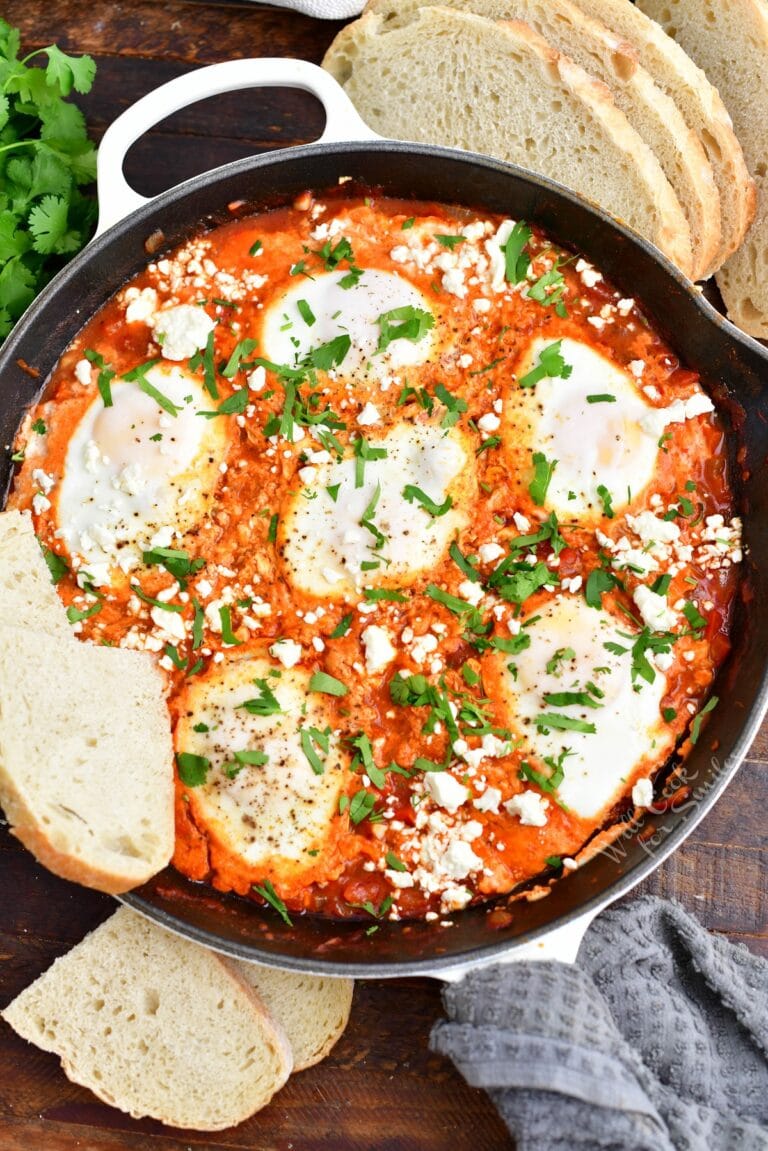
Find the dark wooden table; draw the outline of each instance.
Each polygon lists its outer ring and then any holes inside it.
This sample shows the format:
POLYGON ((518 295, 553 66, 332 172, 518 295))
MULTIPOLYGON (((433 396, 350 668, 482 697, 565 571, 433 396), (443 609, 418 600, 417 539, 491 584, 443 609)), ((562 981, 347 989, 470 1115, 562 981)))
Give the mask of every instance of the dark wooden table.
MULTIPOLYGON (((208 1147, 276 1151, 510 1151, 510 1139, 485 1094, 468 1088, 447 1062, 428 1052, 428 1032, 440 1009, 439 985, 423 978, 358 984, 350 1027, 329 1058, 320 1066, 293 1077, 269 1107, 239 1128, 214 1136, 172 1131, 150 1121, 137 1122, 104 1105, 67 1081, 55 1057, 36 1051, 0 1024, 0 1151, 186 1151, 208 1147)), ((20 28, 27 51, 57 40, 64 49, 90 52, 99 63, 96 84, 82 105, 96 136, 130 103, 164 81, 200 65, 242 56, 295 56, 318 63, 341 23, 314 20, 261 4, 226 0, 137 0, 119 3, 76 0, 5 0, 1 15, 20 28)), ((768 800, 768 727, 764 727, 739 775, 717 807, 676 854, 642 888, 678 899, 709 927, 768 957, 768 897, 766 893, 764 809, 768 800)), ((312 97, 295 91, 271 90, 214 98, 168 120, 133 148, 125 169, 137 190, 148 195, 212 166, 256 152, 312 140, 322 131, 324 113, 312 97)), ((0 1002, 2 1006, 112 910, 112 900, 60 881, 37 866, 3 829, 0 833, 0 1002)))

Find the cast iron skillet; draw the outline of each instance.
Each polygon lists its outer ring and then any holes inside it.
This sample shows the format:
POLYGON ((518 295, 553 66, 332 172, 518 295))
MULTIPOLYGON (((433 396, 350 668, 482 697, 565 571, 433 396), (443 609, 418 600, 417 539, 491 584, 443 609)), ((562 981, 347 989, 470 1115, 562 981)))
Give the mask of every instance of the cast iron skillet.
MULTIPOLYGON (((656 250, 590 204, 555 183, 480 155, 373 139, 331 77, 311 65, 288 60, 244 60, 200 70, 171 82, 130 108, 107 133, 100 149, 100 234, 42 293, 10 336, 0 354, 2 444, 10 444, 25 408, 37 399, 61 353, 85 321, 148 262, 146 239, 161 230, 161 249, 174 247, 202 229, 227 218, 227 204, 244 199, 256 209, 284 204, 305 189, 326 189, 348 175, 389 195, 457 203, 534 222, 557 241, 584 254, 626 294, 639 300, 653 325, 666 336, 683 363, 700 372, 729 431, 732 470, 748 548, 733 629, 734 649, 714 688, 721 700, 682 770, 691 793, 677 809, 646 816, 640 831, 630 829, 618 844, 557 884, 543 901, 514 903, 506 926, 490 927, 487 906, 453 914, 451 928, 437 923, 385 924, 368 936, 364 925, 297 916, 291 929, 272 912, 189 882, 170 868, 123 900, 160 924, 231 955, 291 969, 361 977, 433 974, 455 979, 469 964, 536 953, 572 958, 580 931, 595 912, 633 887, 677 847, 718 798, 748 750, 768 704, 768 676, 765 653, 768 634, 768 489, 764 475, 768 446, 768 352, 723 319, 656 250), (147 203, 130 191, 121 174, 126 149, 148 127, 184 105, 225 90, 264 85, 307 88, 323 101, 330 120, 320 143, 234 163, 187 182, 147 203), (353 137, 365 143, 327 143, 353 137)), ((6 450, 1 463, 0 492, 9 485, 13 468, 6 450)))

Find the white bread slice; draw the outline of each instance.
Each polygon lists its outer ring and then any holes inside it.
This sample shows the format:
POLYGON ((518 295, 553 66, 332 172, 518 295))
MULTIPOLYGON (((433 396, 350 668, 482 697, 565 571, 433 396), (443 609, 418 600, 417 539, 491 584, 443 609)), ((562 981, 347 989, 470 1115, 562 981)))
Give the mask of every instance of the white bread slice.
POLYGON ((658 21, 664 29, 706 73, 719 92, 732 119, 750 171, 756 182, 758 202, 756 218, 742 246, 720 271, 717 280, 729 317, 745 331, 759 338, 768 338, 768 88, 765 81, 768 68, 768 5, 762 0, 639 0, 639 5, 647 15, 658 21))
POLYGON ((53 585, 51 575, 34 531, 31 515, 28 511, 6 510, 0 514, 0 624, 36 629, 64 636, 70 634, 71 629, 66 617, 65 609, 53 585))
POLYGON ((174 831, 173 752, 163 677, 150 654, 99 646, 23 628, 0 627, 0 801, 13 832, 46 868, 63 877, 114 894, 141 884, 167 864, 173 851, 174 831))
POLYGON ((56 962, 1 1013, 16 1033, 44 1050, 56 1052, 69 1079, 92 1090, 100 1099, 138 1118, 149 1116, 169 1125, 207 1131, 229 1128, 265 1106, 290 1075, 292 1061, 287 1040, 251 987, 238 974, 234 967, 206 948, 176 937, 124 907, 56 962))
POLYGON ((692 266, 690 231, 684 212, 656 158, 615 105, 607 87, 550 47, 529 25, 516 22, 495 22, 471 13, 426 6, 415 12, 409 23, 388 31, 382 17, 372 11, 339 32, 322 63, 339 81, 371 127, 385 136, 443 144, 495 155, 566 184, 636 229, 663 251, 689 276, 692 266))
MULTIPOLYGON (((654 152, 683 208, 690 227, 693 253, 692 279, 709 275, 720 248, 720 200, 711 167, 701 144, 684 120, 676 104, 654 82, 646 70, 640 66, 630 45, 619 38, 604 25, 588 16, 569 0, 471 0, 469 7, 476 14, 493 19, 520 20, 534 28, 551 46, 608 86, 615 102, 631 125, 654 152)), ((365 10, 381 14, 388 29, 406 23, 425 0, 369 0, 365 10)), ((441 0, 441 6, 466 10, 465 0, 441 0)))
POLYGON ((721 249, 714 267, 719 267, 739 247, 754 216, 755 208, 755 191, 742 150, 724 103, 715 86, 689 56, 630 0, 574 0, 584 12, 599 20, 633 45, 640 62, 657 84, 675 101, 688 124, 698 136, 710 161, 721 200, 722 226, 721 249))
POLYGON ((293 1053, 294 1071, 303 1070, 324 1059, 348 1025, 354 986, 353 980, 341 978, 327 978, 289 972, 250 963, 238 962, 234 964, 243 977, 255 990, 273 1017, 279 1020, 286 1034, 293 1053))

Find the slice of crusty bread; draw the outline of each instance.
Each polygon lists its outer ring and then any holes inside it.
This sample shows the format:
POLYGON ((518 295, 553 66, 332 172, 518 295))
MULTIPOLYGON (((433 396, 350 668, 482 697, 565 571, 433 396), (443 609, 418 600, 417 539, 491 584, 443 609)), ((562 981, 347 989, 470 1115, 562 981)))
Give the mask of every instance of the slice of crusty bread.
POLYGON ((669 37, 630 0, 574 0, 583 11, 598 19, 632 44, 641 63, 655 81, 677 104, 687 122, 699 138, 710 161, 721 200, 722 224, 721 251, 714 266, 719 267, 739 247, 754 216, 755 208, 755 189, 749 174, 742 149, 723 101, 714 84, 677 43, 669 37))
POLYGON ((239 972, 256 991, 273 1017, 279 1020, 287 1036, 293 1053, 294 1072, 305 1069, 325 1058, 347 1026, 351 1007, 354 984, 352 980, 341 978, 327 978, 289 972, 250 963, 236 962, 236 966, 239 972))
POLYGON ((167 864, 173 850, 173 753, 163 677, 150 654, 80 643, 71 637, 0 625, 0 801, 13 832, 46 868, 65 878, 115 894, 142 883, 167 864))
MULTIPOLYGON (((466 10, 468 6, 476 14, 493 19, 520 20, 532 26, 550 45, 608 86, 616 104, 636 131, 656 155, 685 212, 690 227, 693 253, 692 279, 709 275, 720 248, 720 201, 711 166, 696 135, 688 126, 674 101, 657 86, 647 71, 641 67, 631 46, 600 22, 591 18, 569 0, 469 0, 441 0, 441 6, 466 10)), ((424 0, 369 0, 365 11, 379 13, 389 29, 409 22, 418 8, 425 6, 424 0)))
POLYGON ((380 14, 371 12, 339 32, 322 63, 339 81, 371 127, 385 136, 444 144, 494 155, 562 182, 596 202, 652 241, 689 276, 692 266, 690 231, 683 210, 656 158, 616 106, 607 87, 549 46, 530 26, 517 22, 498 22, 466 12, 426 6, 417 10, 407 24, 388 30, 380 14))
POLYGON ((0 514, 0 624, 36 629, 54 634, 68 635, 71 629, 62 603, 53 585, 50 572, 35 534, 30 513, 16 510, 6 510, 0 514))
POLYGON ((706 73, 719 92, 732 119, 758 192, 757 216, 742 246, 717 275, 717 280, 730 318, 748 333, 763 339, 768 338, 768 131, 768 88, 765 81, 768 68, 768 4, 759 0, 639 0, 639 8, 660 23, 662 27, 706 73))
POLYGON ((290 1047, 284 1035, 252 988, 231 965, 206 948, 176 937, 124 907, 56 962, 1 1013, 16 1033, 42 1049, 58 1054, 68 1078, 94 1092, 100 1099, 138 1118, 150 1116, 168 1125, 202 1130, 219 1130, 238 1124, 266 1104, 289 1077, 292 1064, 290 1047))

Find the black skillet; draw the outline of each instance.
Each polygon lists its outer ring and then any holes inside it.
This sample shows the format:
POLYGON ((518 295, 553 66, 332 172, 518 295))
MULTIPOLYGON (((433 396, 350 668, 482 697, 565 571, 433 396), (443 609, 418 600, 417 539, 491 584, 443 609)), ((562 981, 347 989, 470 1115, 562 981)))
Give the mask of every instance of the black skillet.
MULTIPOLYGON (((630 890, 676 848, 717 800, 748 750, 768 705, 768 484, 764 478, 768 453, 768 352, 722 318, 657 250, 591 204, 553 182, 480 155, 373 138, 333 80, 313 65, 291 60, 244 60, 199 70, 174 80, 129 108, 106 134, 100 150, 99 183, 101 218, 99 236, 57 276, 26 313, 0 352, 2 443, 10 445, 25 409, 37 399, 58 359, 83 323, 154 255, 229 217, 226 206, 242 199, 256 210, 289 202, 304 189, 327 189, 346 176, 391 196, 450 202, 530 221, 599 267, 626 296, 634 297, 683 362, 700 373, 728 429, 732 471, 747 549, 733 627, 733 651, 714 688, 721 699, 681 771, 690 791, 678 807, 645 817, 641 829, 628 830, 613 847, 556 884, 545 900, 513 903, 507 916, 505 899, 497 899, 495 916, 485 906, 453 914, 451 928, 424 922, 383 925, 370 936, 360 924, 299 916, 289 928, 270 911, 190 882, 170 868, 123 900, 161 925, 234 956, 303 971, 368 978, 420 974, 455 980, 469 965, 533 954, 572 959, 585 926, 597 911, 630 890), (122 161, 129 145, 154 123, 187 104, 218 92, 256 86, 295 86, 311 91, 323 101, 330 121, 319 143, 233 163, 190 180, 147 203, 130 190, 122 177, 122 161)), ((7 490, 14 469, 7 449, 1 464, 0 490, 7 490)))

